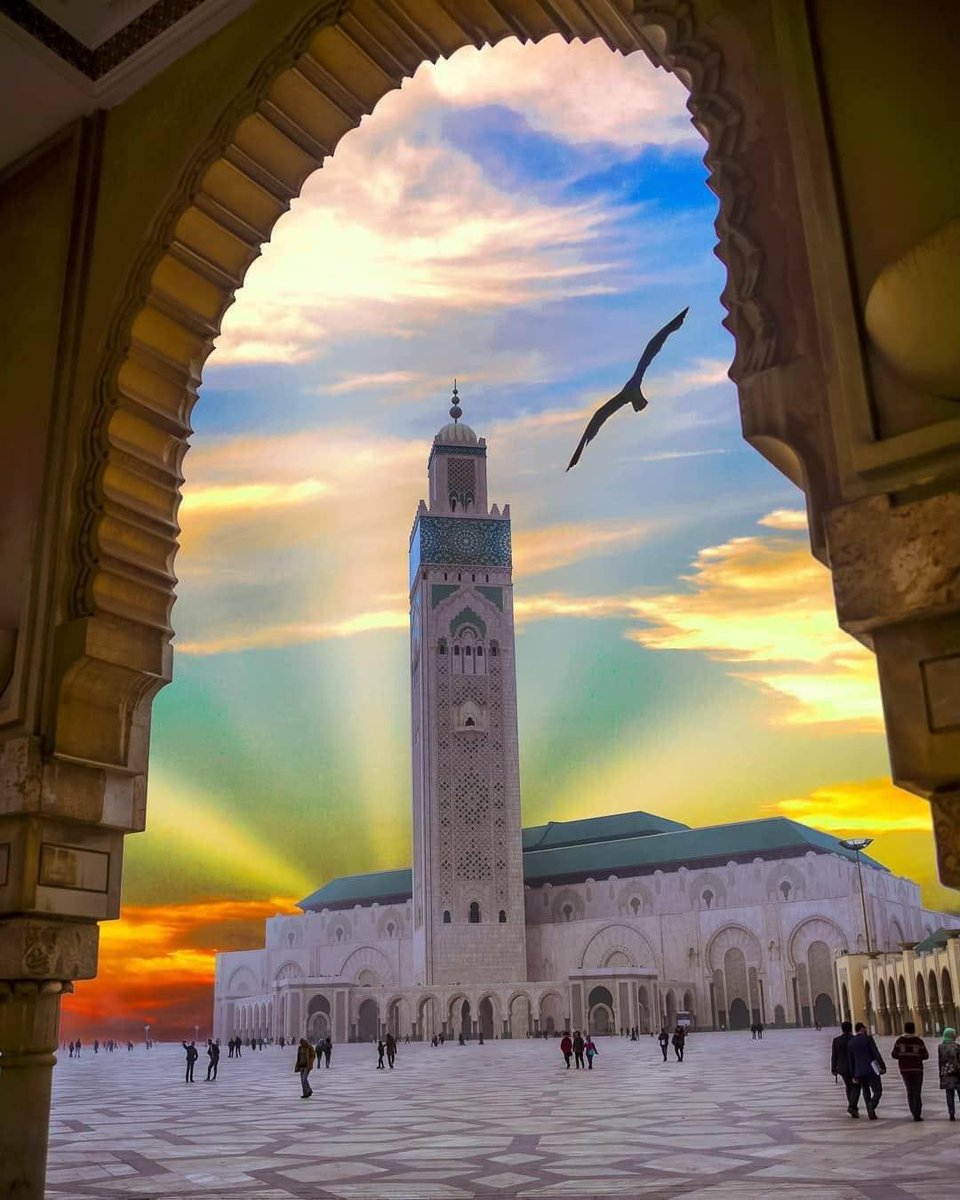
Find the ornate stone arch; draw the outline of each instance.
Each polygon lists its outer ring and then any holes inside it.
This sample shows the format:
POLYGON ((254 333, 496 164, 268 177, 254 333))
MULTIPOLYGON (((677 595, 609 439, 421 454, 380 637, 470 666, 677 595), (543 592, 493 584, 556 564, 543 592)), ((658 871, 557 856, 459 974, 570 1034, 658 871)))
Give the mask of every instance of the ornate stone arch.
POLYGON ((797 868, 795 864, 787 860, 782 860, 774 863, 767 874, 766 888, 767 896, 771 901, 784 902, 805 898, 807 894, 807 880, 804 874, 797 868), (785 892, 783 884, 789 885, 785 892))
POLYGON ((554 923, 561 923, 582 920, 585 914, 585 904, 583 895, 574 888, 562 888, 553 895, 551 903, 551 915, 554 923))
POLYGON ((726 951, 735 948, 742 950, 748 967, 760 968, 763 960, 762 948, 757 934, 742 925, 732 923, 721 927, 710 939, 706 948, 706 961, 710 971, 722 970, 726 951))
POLYGON ((389 907, 378 916, 377 925, 378 934, 385 939, 402 937, 404 925, 403 913, 393 907, 389 907))
MULTIPOLYGON (((794 356, 794 346, 780 352, 772 307, 776 302, 784 329, 795 336, 793 309, 782 301, 779 263, 765 261, 754 232, 771 206, 756 203, 755 190, 782 191, 793 218, 789 154, 776 155, 784 131, 781 111, 760 101, 751 40, 735 20, 701 30, 697 3, 670 0, 611 13, 606 5, 542 6, 532 24, 514 3, 481 6, 450 0, 441 33, 415 4, 400 4, 392 17, 378 5, 317 5, 299 24, 277 22, 276 40, 218 119, 202 126, 187 164, 163 191, 164 201, 146 220, 147 232, 105 335, 78 459, 71 567, 65 609, 76 635, 61 640, 58 677, 54 684, 52 750, 73 760, 121 770, 134 805, 130 828, 142 828, 150 708, 155 694, 171 677, 171 624, 181 466, 201 374, 228 305, 277 220, 342 137, 421 64, 468 44, 496 43, 511 35, 529 41, 557 32, 567 40, 599 38, 625 54, 637 50, 684 81, 693 123, 707 140, 708 183, 719 198, 717 254, 728 269, 722 299, 737 349, 730 376, 740 382, 794 356), (762 124, 767 160, 757 153, 758 124, 762 124), (98 722, 74 718, 94 706, 98 722), (780 172, 770 170, 769 155, 776 156, 780 172)), ((751 429, 757 443, 782 445, 797 460, 780 427, 751 429)))
POLYGON ((303 980, 306 976, 302 967, 298 962, 288 960, 282 964, 274 973, 274 982, 289 982, 303 980))
POLYGON ((797 924, 787 939, 788 962, 795 968, 799 965, 806 963, 807 952, 811 943, 815 941, 822 941, 829 947, 832 953, 841 948, 847 948, 849 938, 831 918, 820 916, 813 916, 805 919, 797 924))
POLYGON ((258 994, 261 989, 260 983, 252 969, 247 966, 240 966, 233 971, 228 982, 226 991, 227 995, 236 996, 252 996, 258 994))
POLYGON ((377 978, 380 986, 393 987, 397 985, 396 971, 393 965, 383 952, 372 946, 361 946, 346 956, 337 973, 341 977, 354 980, 364 971, 372 972, 377 978))
POLYGON ((643 934, 634 927, 619 923, 611 923, 601 928, 588 939, 579 957, 579 965, 581 969, 599 968, 613 951, 623 953, 635 967, 657 966, 657 958, 651 944, 643 934))
POLYGON ((726 906, 727 899, 727 885, 720 875, 712 871, 699 872, 688 880, 687 886, 692 908, 696 910, 707 911, 726 906), (709 896, 709 900, 705 898, 705 894, 709 896))
POLYGON ((625 916, 636 918, 653 913, 653 898, 648 887, 638 880, 632 880, 620 889, 617 899, 617 906, 620 913, 625 916))

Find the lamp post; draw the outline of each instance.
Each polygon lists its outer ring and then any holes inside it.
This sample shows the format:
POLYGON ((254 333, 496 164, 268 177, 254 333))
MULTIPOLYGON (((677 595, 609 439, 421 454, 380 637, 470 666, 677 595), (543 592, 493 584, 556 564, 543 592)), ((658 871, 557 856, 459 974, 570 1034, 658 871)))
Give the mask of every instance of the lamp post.
POLYGON ((150 1025, 148 1024, 144 1026, 145 1038, 145 1048, 148 1049, 150 1048, 149 1035, 150 1025))
POLYGON ((866 950, 868 954, 872 953, 872 947, 865 898, 861 861, 861 852, 872 844, 873 838, 850 838, 838 842, 842 847, 855 852, 856 860, 866 943, 866 950))

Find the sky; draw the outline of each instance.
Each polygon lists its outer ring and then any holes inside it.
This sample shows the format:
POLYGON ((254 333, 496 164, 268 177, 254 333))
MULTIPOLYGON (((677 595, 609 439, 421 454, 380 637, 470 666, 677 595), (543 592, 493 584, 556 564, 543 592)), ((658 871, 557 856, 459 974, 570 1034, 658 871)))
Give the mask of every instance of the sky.
POLYGON ((122 919, 101 926, 100 974, 64 1002, 63 1035, 180 1038, 210 1029, 214 951, 263 946, 264 921, 340 874, 408 866, 411 852, 406 551, 434 433, 445 423, 455 377, 466 422, 488 441, 489 500, 512 505, 523 819, 528 824, 642 808, 695 826, 783 814, 833 833, 873 836, 872 856, 921 883, 926 904, 960 911, 960 895, 937 884, 928 805, 891 786, 874 658, 837 628, 828 572, 810 556, 802 494, 741 440, 729 334, 721 327, 724 269, 714 255, 716 207, 680 83, 644 59, 552 37, 533 47, 512 40, 423 66, 365 118, 306 185, 248 273, 203 374, 180 514, 174 679, 154 703, 146 833, 126 838, 122 919), (690 314, 646 375, 647 410, 620 412, 589 447, 574 472, 563 471, 590 413, 628 379, 649 336, 687 305, 690 314))

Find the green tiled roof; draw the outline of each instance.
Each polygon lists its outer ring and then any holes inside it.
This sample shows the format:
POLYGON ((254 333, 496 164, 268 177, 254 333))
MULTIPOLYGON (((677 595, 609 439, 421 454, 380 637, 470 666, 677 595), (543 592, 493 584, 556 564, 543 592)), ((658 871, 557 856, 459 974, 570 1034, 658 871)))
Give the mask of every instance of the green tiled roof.
POLYGON ((376 902, 381 904, 402 903, 412 897, 412 870, 408 868, 335 878, 298 904, 302 910, 319 911, 323 908, 344 908, 376 902))
MULTIPOLYGON (((614 874, 623 877, 686 866, 699 867, 763 858, 797 857, 808 852, 836 854, 853 861, 855 854, 841 846, 837 838, 788 819, 780 817, 693 829, 644 813, 630 813, 579 821, 552 823, 523 831, 523 867, 525 883, 533 885, 568 882, 614 874), (650 823, 661 823, 671 828, 664 833, 648 830, 650 823)), ((302 910, 341 909, 356 905, 402 903, 412 896, 412 872, 409 868, 342 877, 331 881, 298 904, 302 910)), ((862 863, 885 871, 881 864, 861 854, 862 863)))
POLYGON ((914 951, 927 952, 939 947, 944 947, 947 943, 949 932, 955 932, 942 927, 914 946, 914 951))
POLYGON ((606 816, 558 822, 522 829, 522 843, 524 852, 535 850, 588 844, 630 837, 652 835, 689 829, 684 824, 642 811, 636 811, 606 816))

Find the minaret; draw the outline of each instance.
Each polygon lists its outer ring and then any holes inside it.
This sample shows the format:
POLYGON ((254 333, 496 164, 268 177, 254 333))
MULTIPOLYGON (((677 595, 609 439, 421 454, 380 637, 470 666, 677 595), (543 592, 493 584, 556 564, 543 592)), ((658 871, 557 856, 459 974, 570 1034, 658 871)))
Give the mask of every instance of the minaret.
POLYGON ((414 982, 418 984, 522 981, 526 975, 511 547, 509 506, 487 508, 486 442, 460 421, 462 414, 455 382, 449 422, 435 436, 429 459, 429 506, 421 500, 410 540, 410 585, 413 811, 414 982))

